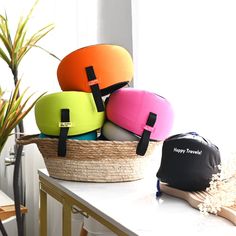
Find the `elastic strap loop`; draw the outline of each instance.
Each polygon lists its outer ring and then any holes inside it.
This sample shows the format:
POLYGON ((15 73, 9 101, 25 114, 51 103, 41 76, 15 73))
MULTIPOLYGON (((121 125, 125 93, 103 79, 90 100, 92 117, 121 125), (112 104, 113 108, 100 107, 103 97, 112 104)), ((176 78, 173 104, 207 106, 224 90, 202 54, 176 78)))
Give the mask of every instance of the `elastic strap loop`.
POLYGON ((101 92, 99 87, 98 80, 97 81, 95 73, 93 67, 93 66, 90 66, 85 68, 88 80, 88 83, 91 89, 96 106, 98 112, 100 112, 104 111, 104 107, 101 92))
POLYGON ((153 130, 153 128, 156 122, 157 116, 155 113, 150 112, 145 126, 140 140, 137 146, 136 153, 137 155, 144 156, 148 147, 149 142, 151 134, 153 130))
POLYGON ((70 110, 68 109, 61 109, 61 121, 59 125, 60 127, 60 131, 58 145, 58 156, 63 157, 67 156, 66 155, 66 142, 69 129, 70 125, 71 127, 70 118, 70 110))

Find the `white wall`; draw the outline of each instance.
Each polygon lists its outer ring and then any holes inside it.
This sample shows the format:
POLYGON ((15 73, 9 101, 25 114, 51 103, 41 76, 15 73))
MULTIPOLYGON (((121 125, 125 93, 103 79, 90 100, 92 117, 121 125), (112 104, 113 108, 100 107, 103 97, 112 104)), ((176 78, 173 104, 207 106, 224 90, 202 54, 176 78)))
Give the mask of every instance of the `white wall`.
POLYGON ((133 21, 136 35, 134 39, 134 46, 136 55, 134 58, 136 68, 135 87, 153 91, 165 97, 172 103, 175 113, 175 119, 173 133, 195 131, 210 139, 223 149, 234 150, 235 146, 234 135, 236 131, 235 119, 236 121, 235 102, 236 98, 234 85, 236 76, 236 72, 235 68, 236 62, 236 18, 236 5, 235 1, 229 0, 225 1, 221 0, 205 0, 193 1, 183 0, 177 1, 173 0, 167 1, 149 0, 143 1, 139 0, 131 1, 135 9, 133 21))

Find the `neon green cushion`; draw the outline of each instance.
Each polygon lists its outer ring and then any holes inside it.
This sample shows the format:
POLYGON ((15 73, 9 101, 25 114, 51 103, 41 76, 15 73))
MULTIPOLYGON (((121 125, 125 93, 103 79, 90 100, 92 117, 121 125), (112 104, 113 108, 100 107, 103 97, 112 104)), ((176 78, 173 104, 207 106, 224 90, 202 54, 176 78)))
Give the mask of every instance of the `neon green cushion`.
POLYGON ((36 122, 38 127, 41 132, 47 135, 59 135, 60 131, 61 109, 69 109, 70 113, 70 118, 71 126, 69 129, 68 135, 77 135, 89 132, 100 128, 103 124, 105 116, 105 112, 97 112, 96 106, 93 99, 92 93, 78 92, 72 91, 74 92, 60 92, 44 96, 36 103, 35 108, 35 114, 36 122))

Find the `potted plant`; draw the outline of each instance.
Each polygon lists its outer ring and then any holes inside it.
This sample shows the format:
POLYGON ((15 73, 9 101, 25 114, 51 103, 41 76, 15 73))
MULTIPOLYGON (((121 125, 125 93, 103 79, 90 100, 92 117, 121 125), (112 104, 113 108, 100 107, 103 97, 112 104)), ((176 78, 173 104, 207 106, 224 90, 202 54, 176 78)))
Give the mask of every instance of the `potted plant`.
MULTIPOLYGON (((33 100, 33 101, 29 106, 29 103, 33 95, 34 94, 28 95, 26 95, 27 89, 19 96, 19 90, 20 80, 19 80, 16 85, 9 99, 5 99, 3 98, 4 92, 3 92, 0 87, 0 154, 9 136, 12 135, 12 130, 16 129, 15 128, 23 119, 30 111, 38 100, 43 94, 37 98, 33 100)), ((6 235, 6 233, 2 224, 0 220, 0 230, 4 236, 5 233, 6 235)), ((18 157, 19 161, 21 160, 18 157)), ((17 180, 16 183, 17 185, 17 180)))
MULTIPOLYGON (((31 105, 28 109, 24 110, 26 104, 27 104, 30 97, 27 97, 26 102, 20 105, 25 95, 25 91, 21 94, 19 90, 18 70, 21 62, 30 49, 34 47, 39 47, 53 56, 57 58, 57 57, 46 50, 37 45, 38 41, 42 39, 46 35, 55 27, 51 24, 47 25, 42 28, 31 35, 28 35, 27 26, 38 0, 35 3, 26 17, 21 17, 18 22, 18 24, 14 33, 11 32, 9 27, 7 14, 3 15, 0 15, 0 56, 7 64, 12 72, 14 84, 13 94, 8 102, 2 99, 2 91, 0 95, 0 122, 2 122, 0 125, 0 151, 1 151, 12 130, 18 127, 19 135, 15 131, 15 139, 19 138, 24 132, 24 127, 22 119, 30 111, 36 100, 31 105)), ((16 212, 18 235, 23 235, 22 219, 20 209, 20 198, 18 182, 20 164, 22 153, 22 146, 15 144, 15 156, 13 180, 14 197, 16 212)))

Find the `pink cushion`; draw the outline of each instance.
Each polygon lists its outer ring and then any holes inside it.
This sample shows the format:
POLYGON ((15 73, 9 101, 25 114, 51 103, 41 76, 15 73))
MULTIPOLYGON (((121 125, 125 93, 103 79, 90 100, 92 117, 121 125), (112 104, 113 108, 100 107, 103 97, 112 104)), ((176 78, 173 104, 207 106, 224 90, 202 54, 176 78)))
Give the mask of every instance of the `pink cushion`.
POLYGON ((150 139, 155 140, 163 140, 167 138, 170 133, 172 127, 173 121, 173 111, 170 103, 164 98, 156 94, 146 91, 136 89, 132 88, 122 88, 111 94, 108 100, 106 108, 107 118, 114 123, 119 126, 136 134, 141 136, 143 132, 144 128, 152 133, 151 134, 150 139), (155 123, 154 127, 146 126, 146 123, 150 112, 151 112, 157 115, 156 123, 155 123))

